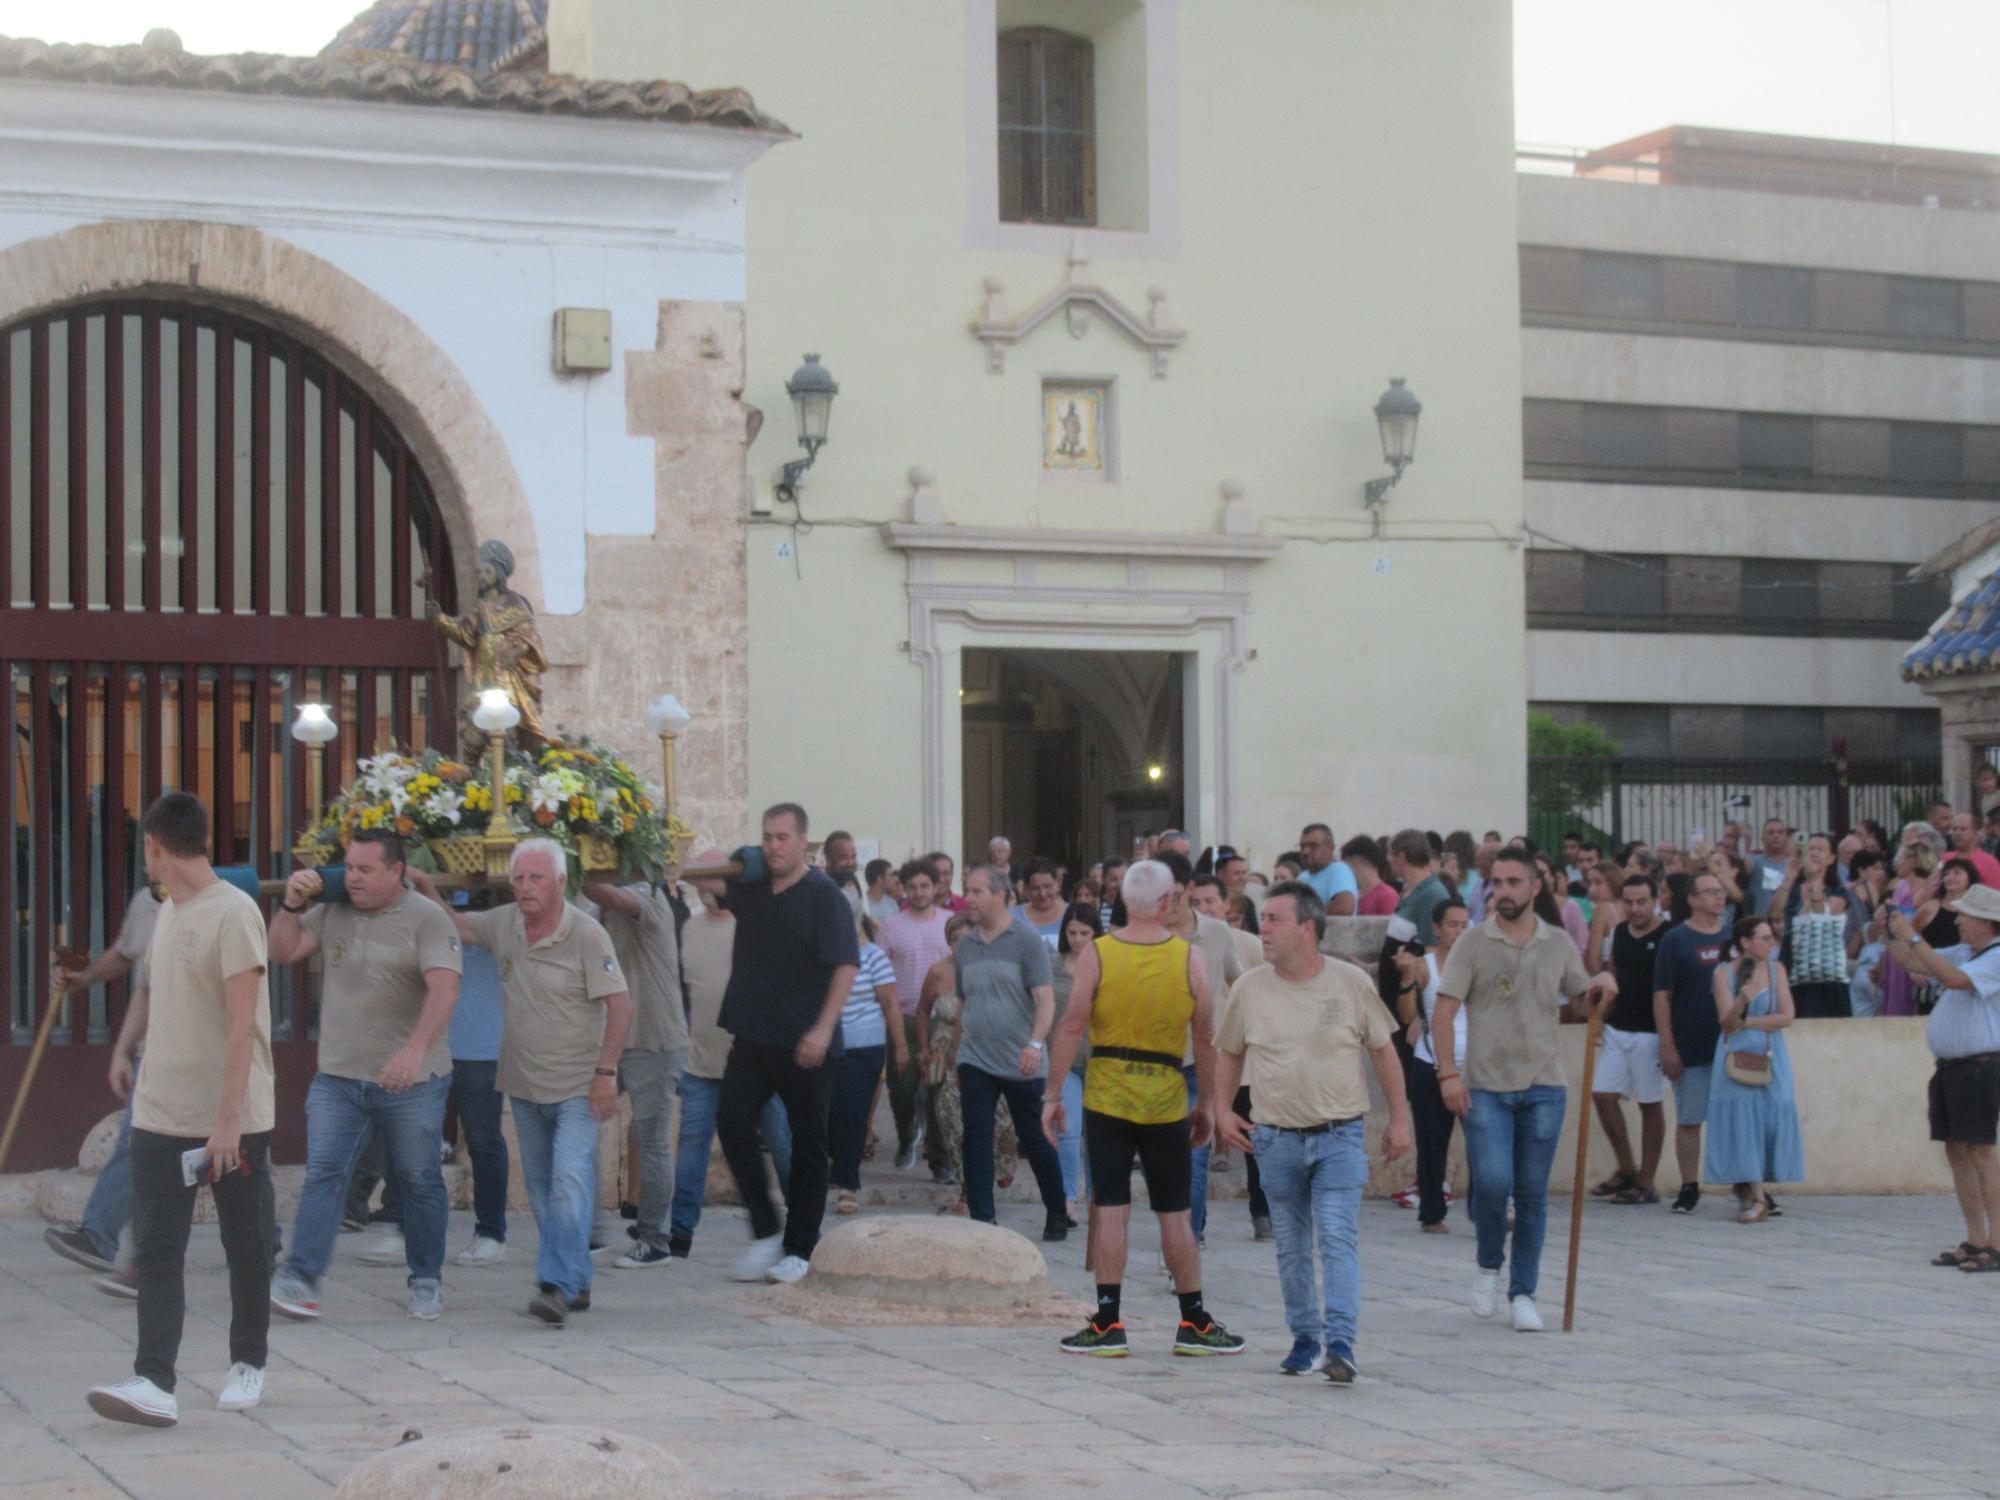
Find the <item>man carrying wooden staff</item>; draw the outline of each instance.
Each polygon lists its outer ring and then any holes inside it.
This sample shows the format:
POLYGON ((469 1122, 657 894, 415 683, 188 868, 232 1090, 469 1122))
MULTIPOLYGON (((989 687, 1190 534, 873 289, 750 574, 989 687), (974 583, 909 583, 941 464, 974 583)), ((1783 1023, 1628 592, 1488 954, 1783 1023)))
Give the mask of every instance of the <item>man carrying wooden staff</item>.
POLYGON ((1608 971, 1591 980, 1564 929, 1548 925, 1532 910, 1537 871, 1530 854, 1511 847, 1494 858, 1488 883, 1495 900, 1493 916, 1454 945, 1441 978, 1432 1029, 1441 1093, 1446 1106, 1465 1120, 1471 1179, 1470 1215, 1476 1228, 1478 1269, 1471 1301, 1476 1316, 1490 1318, 1498 1309, 1500 1272, 1506 1262, 1508 1204, 1515 1208, 1509 1296, 1513 1329, 1524 1333, 1543 1330, 1535 1302, 1546 1223, 1548 1179, 1560 1137, 1567 1097, 1558 1030, 1565 1000, 1616 993, 1616 977, 1608 971), (1455 1019, 1462 1005, 1469 1019, 1466 1057, 1456 1057, 1455 1019))

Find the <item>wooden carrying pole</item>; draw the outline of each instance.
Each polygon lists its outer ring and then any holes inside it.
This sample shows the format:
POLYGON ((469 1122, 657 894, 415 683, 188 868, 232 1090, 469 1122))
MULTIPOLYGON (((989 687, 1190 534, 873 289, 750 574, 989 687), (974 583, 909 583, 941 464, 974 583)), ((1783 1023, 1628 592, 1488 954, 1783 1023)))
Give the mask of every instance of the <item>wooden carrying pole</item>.
MULTIPOLYGON (((431 875, 432 883, 441 890, 496 888, 507 889, 505 880, 491 879, 483 874, 461 875, 437 871, 431 875)), ((695 880, 707 878, 732 878, 743 873, 742 862, 730 860, 711 865, 693 865, 674 868, 672 878, 679 880, 695 880)), ((265 879, 258 883, 262 895, 277 896, 285 890, 285 879, 265 879)), ((625 873, 618 873, 606 877, 621 882, 635 877, 625 873)))
POLYGON ((1570 1234, 1564 1306, 1563 1332, 1574 1332, 1577 1279, 1583 1214, 1587 1191, 1587 1163, 1593 1107, 1592 1095, 1596 1057, 1602 1033, 1604 1005, 1600 1002, 1592 1005, 1589 1014, 1579 1111, 1576 1161, 1572 1195, 1570 1234))
POLYGON ((71 991, 61 995, 51 993, 43 1016, 38 1026, 31 1052, 7 1116, 4 1129, 0 1131, 0 1171, 4 1168, 29 1096, 45 1053, 54 1022, 71 991))

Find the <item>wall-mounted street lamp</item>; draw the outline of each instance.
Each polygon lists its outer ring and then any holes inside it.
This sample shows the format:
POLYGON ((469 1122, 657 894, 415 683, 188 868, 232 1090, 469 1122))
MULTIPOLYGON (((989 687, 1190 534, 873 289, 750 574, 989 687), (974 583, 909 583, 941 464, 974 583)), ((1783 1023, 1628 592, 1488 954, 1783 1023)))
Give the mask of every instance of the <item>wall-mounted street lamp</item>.
POLYGON ((1403 377, 1392 377, 1389 387, 1375 404, 1374 411, 1379 427, 1384 459, 1392 469, 1391 475, 1367 481, 1364 487, 1364 503, 1371 509, 1381 506, 1390 490, 1399 482, 1403 470, 1413 459, 1422 404, 1407 388, 1403 377))
POLYGON ((774 488, 776 498, 797 504, 796 487, 813 464, 819 450, 826 442, 831 405, 839 389, 831 374, 820 363, 818 353, 807 353, 803 363, 786 384, 786 389, 794 404, 800 444, 806 451, 806 458, 786 463, 774 488))

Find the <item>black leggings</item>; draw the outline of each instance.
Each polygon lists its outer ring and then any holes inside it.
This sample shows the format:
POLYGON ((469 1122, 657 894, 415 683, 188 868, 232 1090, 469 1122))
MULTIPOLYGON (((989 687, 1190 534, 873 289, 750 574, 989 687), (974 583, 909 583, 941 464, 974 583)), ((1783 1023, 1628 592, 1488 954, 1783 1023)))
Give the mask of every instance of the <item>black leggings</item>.
POLYGON ((1420 1224, 1441 1223, 1448 1213, 1444 1197, 1448 1154, 1457 1117, 1445 1107, 1435 1066, 1413 1056, 1410 1065, 1407 1092, 1413 1115, 1420 1224))

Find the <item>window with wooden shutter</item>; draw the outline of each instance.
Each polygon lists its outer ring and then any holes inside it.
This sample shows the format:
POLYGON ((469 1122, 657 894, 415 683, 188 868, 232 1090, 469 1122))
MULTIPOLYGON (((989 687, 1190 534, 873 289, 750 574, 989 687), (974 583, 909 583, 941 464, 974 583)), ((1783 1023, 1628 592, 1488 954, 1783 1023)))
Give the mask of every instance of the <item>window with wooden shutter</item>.
POLYGON ((1009 222, 1095 225, 1096 201, 1093 78, 1093 49, 1090 40, 1048 28, 1023 28, 1000 34, 997 55, 1000 218, 1009 222))

